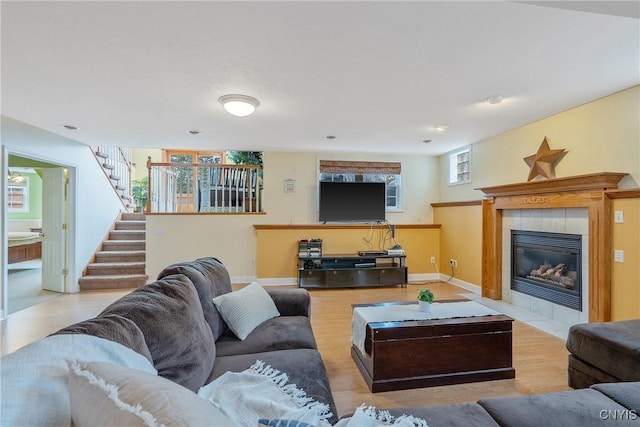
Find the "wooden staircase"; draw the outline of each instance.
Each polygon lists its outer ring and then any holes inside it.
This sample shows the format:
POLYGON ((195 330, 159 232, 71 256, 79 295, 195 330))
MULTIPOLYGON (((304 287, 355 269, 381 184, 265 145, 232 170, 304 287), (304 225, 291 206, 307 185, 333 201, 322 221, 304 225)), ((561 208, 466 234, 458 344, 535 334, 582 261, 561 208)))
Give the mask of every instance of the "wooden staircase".
POLYGON ((123 212, 120 219, 116 221, 114 230, 109 232, 108 240, 103 241, 101 249, 95 255, 95 262, 88 265, 84 276, 79 279, 80 290, 119 289, 136 288, 146 284, 148 277, 145 273, 146 222, 144 213, 135 213, 123 212))

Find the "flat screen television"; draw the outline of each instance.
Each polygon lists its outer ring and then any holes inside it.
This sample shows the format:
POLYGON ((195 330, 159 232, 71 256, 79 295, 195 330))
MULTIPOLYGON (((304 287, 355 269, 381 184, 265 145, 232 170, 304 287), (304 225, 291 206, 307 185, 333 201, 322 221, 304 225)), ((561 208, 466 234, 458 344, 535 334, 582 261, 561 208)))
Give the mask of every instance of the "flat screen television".
POLYGON ((324 222, 376 222, 385 221, 386 193, 385 183, 381 182, 328 182, 320 181, 319 186, 319 221, 324 222))

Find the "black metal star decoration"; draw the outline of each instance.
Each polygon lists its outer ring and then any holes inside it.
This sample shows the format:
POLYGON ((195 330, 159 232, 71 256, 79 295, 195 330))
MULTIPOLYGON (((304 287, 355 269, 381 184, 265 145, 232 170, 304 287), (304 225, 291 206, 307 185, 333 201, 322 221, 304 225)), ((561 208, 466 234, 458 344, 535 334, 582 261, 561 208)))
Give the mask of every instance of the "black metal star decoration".
POLYGON ((565 149, 559 149, 551 150, 546 136, 535 154, 524 158, 524 160, 530 167, 530 172, 527 181, 530 181, 539 176, 547 178, 555 178, 555 166, 567 152, 565 149))

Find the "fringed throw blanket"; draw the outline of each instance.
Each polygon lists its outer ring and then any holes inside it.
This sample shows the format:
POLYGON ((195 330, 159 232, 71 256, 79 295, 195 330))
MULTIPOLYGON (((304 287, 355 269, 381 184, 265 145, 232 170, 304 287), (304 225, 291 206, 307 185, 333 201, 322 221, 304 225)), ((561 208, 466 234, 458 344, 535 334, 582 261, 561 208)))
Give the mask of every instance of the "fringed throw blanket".
MULTIPOLYGON (((259 360, 252 366, 241 373, 227 372, 198 391, 198 395, 216 406, 239 426, 255 427, 259 419, 276 419, 297 421, 320 427, 331 427, 327 420, 332 416, 328 405, 313 400, 294 384, 288 384, 288 376, 259 360)), ((410 416, 403 416, 395 418, 385 411, 377 411, 375 407, 367 407, 363 405, 355 410, 352 417, 340 420, 334 427, 381 427, 385 426, 404 427, 428 427, 426 421, 410 416)))
POLYGON ((216 406, 231 419, 238 422, 238 426, 256 427, 258 419, 271 418, 284 418, 292 420, 301 421, 320 427, 331 427, 326 420, 332 415, 328 405, 316 401, 306 396, 306 393, 294 384, 288 384, 288 376, 284 373, 265 365, 263 361, 258 361, 252 366, 241 373, 227 372, 198 391, 198 395, 204 398, 216 406))

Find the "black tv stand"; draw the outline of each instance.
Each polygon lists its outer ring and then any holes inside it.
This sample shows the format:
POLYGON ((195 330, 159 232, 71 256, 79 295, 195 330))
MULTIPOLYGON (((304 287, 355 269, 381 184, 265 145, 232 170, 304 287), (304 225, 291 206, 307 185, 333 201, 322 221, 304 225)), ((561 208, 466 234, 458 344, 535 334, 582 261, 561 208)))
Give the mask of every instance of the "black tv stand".
POLYGON ((388 255, 383 253, 374 255, 346 254, 326 254, 314 257, 298 256, 298 283, 300 288, 347 288, 407 285, 408 270, 405 264, 406 255, 388 255))

